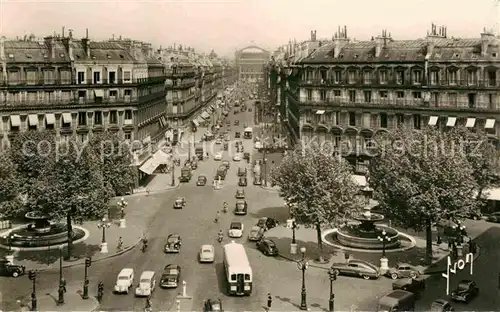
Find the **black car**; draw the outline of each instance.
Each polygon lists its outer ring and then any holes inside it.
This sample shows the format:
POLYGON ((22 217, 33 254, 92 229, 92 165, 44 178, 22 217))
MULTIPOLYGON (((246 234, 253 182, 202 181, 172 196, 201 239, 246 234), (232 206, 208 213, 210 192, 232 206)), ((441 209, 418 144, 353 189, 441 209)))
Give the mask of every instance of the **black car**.
POLYGON ((245 177, 239 177, 238 186, 247 186, 247 178, 245 177))
POLYGON ((248 160, 250 159, 250 153, 249 152, 245 152, 243 155, 243 159, 248 160))
POLYGON ((417 298, 424 291, 426 287, 425 281, 426 280, 421 277, 416 277, 418 278, 414 278, 400 279, 393 282, 392 287, 393 290, 400 289, 414 293, 417 298))
POLYGON ((235 132, 235 133, 234 137, 237 138, 241 138, 241 133, 239 132, 235 132))
POLYGON ((160 287, 165 288, 177 288, 180 284, 179 280, 180 280, 181 269, 179 265, 169 264, 164 268, 160 281, 160 287))
POLYGON ((204 301, 204 312, 223 312, 221 300, 217 298, 218 299, 208 299, 204 301))
POLYGON ((238 126, 239 124, 239 120, 235 120, 234 123, 235 126, 238 126))
POLYGON ((475 282, 471 280, 461 280, 458 285, 456 289, 451 293, 451 299, 455 301, 464 302, 462 303, 467 303, 472 299, 478 295, 479 291, 478 287, 477 287, 475 282))
POLYGON ((268 217, 263 217, 261 218, 260 218, 256 225, 267 230, 275 227, 278 225, 278 221, 272 218, 268 217))
POLYGON ((277 247, 274 241, 270 239, 261 239, 261 240, 257 242, 257 249, 267 256, 277 256, 279 252, 277 247))
POLYGON ((17 277, 24 274, 25 272, 25 266, 21 265, 13 264, 6 260, 0 260, 0 275, 7 276, 17 277))
POLYGON ((452 305, 447 301, 443 299, 437 299, 432 302, 430 309, 431 312, 449 312, 454 311, 454 309, 452 305))

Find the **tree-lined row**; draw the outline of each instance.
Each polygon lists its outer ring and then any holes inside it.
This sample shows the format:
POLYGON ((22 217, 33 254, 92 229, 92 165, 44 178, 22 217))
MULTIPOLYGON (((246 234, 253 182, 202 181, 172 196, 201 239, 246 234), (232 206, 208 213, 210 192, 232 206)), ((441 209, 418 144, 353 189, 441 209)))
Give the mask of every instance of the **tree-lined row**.
MULTIPOLYGON (((430 260, 432 256, 432 237, 431 226, 442 219, 457 220, 478 210, 488 189, 497 182, 499 170, 497 149, 488 142, 488 137, 483 133, 473 132, 465 128, 455 128, 445 132, 430 128, 423 130, 415 130, 400 128, 382 135, 375 140, 376 155, 371 161, 369 171, 369 183, 374 190, 374 194, 386 216, 401 227, 414 229, 418 231, 425 230, 427 235, 427 255, 430 260)), ((291 153, 272 171, 271 178, 273 184, 279 187, 280 194, 294 210, 293 214, 298 223, 316 228, 318 235, 318 243, 321 251, 321 229, 327 226, 335 226, 343 222, 351 215, 358 212, 363 205, 357 196, 360 189, 352 178, 352 168, 342 158, 331 155, 331 151, 313 144, 291 153)))

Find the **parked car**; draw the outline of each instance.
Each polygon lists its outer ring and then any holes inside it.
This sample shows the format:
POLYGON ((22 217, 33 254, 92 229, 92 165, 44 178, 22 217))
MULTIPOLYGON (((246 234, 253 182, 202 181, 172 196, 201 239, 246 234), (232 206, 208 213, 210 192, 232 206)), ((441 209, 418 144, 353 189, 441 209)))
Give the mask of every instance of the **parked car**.
POLYGON ((185 207, 186 203, 186 201, 184 197, 179 197, 174 201, 173 206, 174 209, 183 209, 185 207))
POLYGON ((241 153, 236 153, 235 155, 234 153, 233 160, 233 161, 237 162, 242 160, 242 156, 241 153))
POLYGON ((239 132, 235 132, 235 133, 234 137, 237 138, 241 138, 241 133, 239 132))
POLYGON ((243 236, 244 224, 243 226, 242 222, 232 222, 230 225, 228 233, 230 238, 239 238, 243 236))
POLYGON ((226 166, 227 170, 231 169, 230 168, 230 162, 226 160, 224 160, 223 162, 222 160, 222 165, 226 166))
POLYGON ((181 249, 182 241, 181 243, 181 238, 179 234, 169 234, 167 238, 167 242, 164 249, 166 253, 179 253, 181 249))
POLYGON ((239 120, 235 120, 234 123, 235 126, 238 126, 239 124, 239 120))
POLYGON ((218 152, 214 154, 214 160, 219 161, 223 160, 222 159, 222 152, 218 152))
POLYGON ((208 299, 204 301, 204 312, 223 312, 222 308, 222 304, 220 299, 208 299))
POLYGON ((416 277, 418 278, 413 278, 399 279, 393 282, 392 287, 393 290, 400 289, 414 293, 418 298, 425 289, 426 285, 425 286, 425 281, 426 280, 421 277, 416 277))
POLYGON ((136 288, 135 291, 135 296, 140 297, 148 297, 151 295, 155 288, 156 284, 156 279, 155 272, 153 271, 143 271, 140 277, 139 284, 136 288))
POLYGON ((133 284, 134 276, 134 270, 130 268, 123 268, 119 273, 117 277, 116 283, 114 287, 114 292, 117 293, 124 293, 128 294, 130 288, 133 284))
POLYGON ((493 212, 495 213, 488 214, 487 217, 487 221, 496 223, 500 223, 500 212, 493 212))
POLYGON ((7 276, 17 277, 24 274, 25 272, 25 266, 17 264, 12 264, 8 261, 4 259, 0 260, 0 275, 7 276))
POLYGON ((448 300, 441 299, 437 299, 433 301, 430 308, 430 312, 449 312, 454 311, 454 309, 450 302, 446 301, 448 300))
POLYGON ((479 289, 474 281, 470 280, 461 280, 458 284, 457 288, 451 293, 451 299, 455 301, 466 303, 468 303, 475 297, 479 294, 479 289))
POLYGON ((265 229, 256 225, 251 228, 248 238, 251 241, 258 241, 264 236, 265 230, 265 229))
POLYGON ((239 177, 238 186, 245 187, 243 186, 247 186, 247 178, 245 177, 239 177))
POLYGON ((279 253, 278 249, 274 241, 270 239, 264 239, 266 238, 259 240, 257 243, 257 249, 267 256, 277 256, 279 253))
POLYGON ((247 174, 247 168, 245 167, 239 167, 238 170, 237 175, 240 176, 246 176, 247 174))
POLYGON ((215 259, 215 250, 213 245, 205 244, 206 245, 202 245, 199 252, 199 262, 202 263, 213 263, 215 259))
POLYGON ((179 285, 181 270, 180 266, 178 265, 173 264, 169 264, 164 267, 164 268, 160 281, 160 287, 165 288, 177 288, 179 285))
POLYGON ((238 199, 244 199, 245 197, 245 193, 244 189, 237 189, 236 192, 235 197, 238 199))
POLYGON ((278 225, 278 221, 273 218, 267 217, 261 217, 257 223, 256 225, 265 229, 266 230, 271 229, 277 226, 278 225))
POLYGON ((393 279, 406 278, 410 277, 411 278, 416 278, 420 275, 417 269, 413 268, 411 265, 404 263, 400 263, 394 268, 390 268, 387 272, 386 274, 393 279))
POLYGON ((347 262, 337 263, 333 263, 332 268, 336 271, 337 275, 356 276, 361 277, 367 280, 371 278, 377 279, 380 275, 379 271, 377 266, 368 262, 360 260, 351 260, 347 262))
POLYGON ((205 186, 207 182, 207 177, 204 175, 199 175, 197 179, 196 185, 199 186, 205 186))

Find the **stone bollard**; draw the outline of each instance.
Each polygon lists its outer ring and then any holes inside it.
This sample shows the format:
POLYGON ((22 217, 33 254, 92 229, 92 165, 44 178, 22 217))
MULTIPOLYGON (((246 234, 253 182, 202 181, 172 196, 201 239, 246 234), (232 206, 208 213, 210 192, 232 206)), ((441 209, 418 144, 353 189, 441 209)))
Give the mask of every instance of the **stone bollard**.
POLYGON ((297 254, 297 249, 298 245, 293 243, 291 243, 290 246, 290 253, 294 255, 297 254))
POLYGON ((122 228, 126 228, 126 220, 124 219, 120 219, 119 222, 119 227, 122 228))
POLYGON ((380 260, 380 274, 383 275, 389 270, 388 261, 388 259, 384 257, 383 256, 380 260))
POLYGON ((103 253, 108 253, 108 246, 107 242, 103 242, 102 244, 101 242, 101 248, 100 252, 103 253))

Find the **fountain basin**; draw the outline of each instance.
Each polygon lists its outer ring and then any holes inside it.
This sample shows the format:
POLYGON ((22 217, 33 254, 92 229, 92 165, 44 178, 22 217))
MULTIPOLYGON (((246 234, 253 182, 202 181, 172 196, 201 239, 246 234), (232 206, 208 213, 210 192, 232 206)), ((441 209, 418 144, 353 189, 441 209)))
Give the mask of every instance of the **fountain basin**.
MULTIPOLYGON (((44 232, 34 231, 28 226, 14 229, 9 232, 11 237, 10 246, 15 247, 23 247, 27 248, 34 247, 40 247, 58 245, 67 243, 68 239, 68 234, 66 224, 60 223, 51 224, 49 230, 44 232)), ((73 241, 83 238, 85 236, 85 232, 78 228, 73 227, 73 241)), ((10 244, 6 238, 1 238, 1 244, 7 246, 10 244)))
POLYGON ((361 249, 382 250, 384 246, 383 242, 378 239, 378 236, 382 236, 383 229, 390 240, 385 242, 385 249, 395 249, 400 247, 401 243, 399 236, 399 232, 389 227, 377 226, 376 225, 372 231, 365 231, 360 227, 356 225, 352 226, 348 225, 338 229, 336 233, 335 240, 342 245, 348 247, 361 249))

